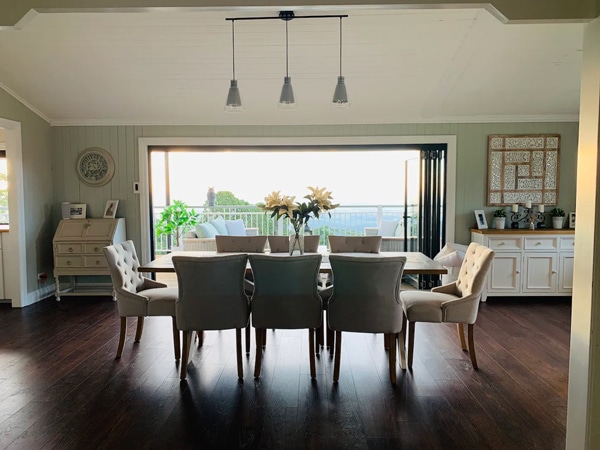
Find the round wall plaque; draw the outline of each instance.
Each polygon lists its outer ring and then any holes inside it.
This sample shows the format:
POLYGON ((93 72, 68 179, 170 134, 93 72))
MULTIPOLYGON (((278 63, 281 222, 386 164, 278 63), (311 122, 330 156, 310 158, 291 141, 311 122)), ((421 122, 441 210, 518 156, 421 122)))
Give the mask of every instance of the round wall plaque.
POLYGON ((108 183, 112 178, 114 174, 114 160, 108 151, 98 147, 91 147, 82 151, 77 161, 77 173, 81 180, 86 184, 92 186, 102 186, 108 183))

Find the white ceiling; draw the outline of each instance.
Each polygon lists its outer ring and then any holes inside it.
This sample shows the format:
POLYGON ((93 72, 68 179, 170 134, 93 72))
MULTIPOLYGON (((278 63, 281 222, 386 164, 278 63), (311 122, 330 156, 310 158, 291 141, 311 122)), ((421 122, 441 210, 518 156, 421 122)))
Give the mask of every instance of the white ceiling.
POLYGON ((236 75, 246 110, 241 113, 225 113, 224 105, 232 73, 231 23, 225 17, 277 16, 278 10, 247 13, 236 11, 164 10, 157 12, 35 13, 15 28, 0 30, 0 85, 54 125, 98 125, 102 124, 227 125, 371 124, 437 122, 546 121, 578 120, 583 23, 525 24, 503 24, 484 9, 367 9, 326 11, 296 10, 296 14, 349 14, 343 22, 343 69, 352 108, 344 110, 329 107, 339 71, 339 19, 296 19, 289 22, 289 70, 298 105, 293 111, 282 110, 276 107, 285 71, 285 24, 282 20, 236 21, 236 75))

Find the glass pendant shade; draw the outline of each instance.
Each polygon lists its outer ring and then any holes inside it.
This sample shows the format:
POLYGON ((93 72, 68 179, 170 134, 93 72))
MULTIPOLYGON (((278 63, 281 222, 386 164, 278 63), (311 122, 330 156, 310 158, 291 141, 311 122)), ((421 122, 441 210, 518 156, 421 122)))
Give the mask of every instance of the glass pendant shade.
POLYGON ((283 84, 279 101, 279 107, 284 108, 293 108, 296 106, 294 94, 293 89, 291 82, 291 77, 285 75, 283 84))
POLYGON ((332 102, 333 106, 345 108, 349 107, 349 104, 347 94, 344 77, 339 75, 335 89, 332 102))
POLYGON ((229 112, 239 112, 243 110, 243 107, 240 94, 239 89, 237 85, 237 80, 231 80, 230 88, 228 92, 225 110, 229 112))

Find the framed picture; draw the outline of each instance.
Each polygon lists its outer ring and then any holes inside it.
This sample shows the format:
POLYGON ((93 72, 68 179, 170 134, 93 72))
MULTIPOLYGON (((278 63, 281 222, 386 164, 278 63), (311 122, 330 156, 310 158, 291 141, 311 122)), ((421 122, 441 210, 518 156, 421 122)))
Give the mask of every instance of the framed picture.
POLYGON ((108 200, 106 204, 103 216, 103 218, 115 218, 119 200, 108 200))
POLYGON ((478 229, 487 229, 488 227, 484 211, 482 210, 474 210, 474 213, 478 229))
POLYGON ((569 215, 569 228, 575 229, 575 212, 570 212, 569 215))
POLYGON ((73 219, 82 219, 86 218, 86 213, 87 205, 85 204, 77 204, 71 203, 70 206, 70 218, 73 219))

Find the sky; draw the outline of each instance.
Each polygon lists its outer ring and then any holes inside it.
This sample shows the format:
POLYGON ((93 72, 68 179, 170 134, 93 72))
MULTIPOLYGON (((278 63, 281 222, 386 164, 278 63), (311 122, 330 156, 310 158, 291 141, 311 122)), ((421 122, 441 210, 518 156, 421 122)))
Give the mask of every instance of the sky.
MULTIPOLYGON (((215 191, 231 191, 235 196, 252 204, 260 202, 273 191, 281 191, 283 195, 294 196, 299 200, 309 193, 307 186, 325 187, 332 192, 334 202, 346 205, 396 205, 404 203, 404 185, 405 161, 409 159, 409 179, 414 180, 409 189, 409 202, 415 202, 418 191, 418 151, 311 151, 293 152, 273 151, 253 152, 231 151, 195 152, 171 152, 169 158, 171 198, 181 200, 191 206, 203 205, 209 187, 214 187, 215 191)), ((164 198, 160 193, 164 192, 164 158, 153 153, 152 163, 154 204, 158 206, 164 198)))

